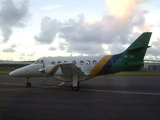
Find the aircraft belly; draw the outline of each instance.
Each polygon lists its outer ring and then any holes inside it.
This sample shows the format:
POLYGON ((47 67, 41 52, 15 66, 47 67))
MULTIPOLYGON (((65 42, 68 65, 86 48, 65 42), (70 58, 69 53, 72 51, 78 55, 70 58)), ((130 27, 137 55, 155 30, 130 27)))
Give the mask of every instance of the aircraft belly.
MULTIPOLYGON (((72 82, 72 76, 64 76, 66 75, 59 76, 55 75, 51 77, 53 78, 60 81, 67 82, 72 82)), ((86 76, 78 76, 78 81, 84 81, 86 78, 86 76)))

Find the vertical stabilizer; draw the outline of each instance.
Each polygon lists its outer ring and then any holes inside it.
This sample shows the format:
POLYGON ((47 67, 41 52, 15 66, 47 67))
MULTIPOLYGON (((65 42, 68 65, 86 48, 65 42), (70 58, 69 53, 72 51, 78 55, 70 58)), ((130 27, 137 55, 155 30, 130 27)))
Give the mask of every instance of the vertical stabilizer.
POLYGON ((126 57, 133 59, 133 57, 135 61, 140 61, 142 62, 144 58, 146 51, 149 46, 148 46, 150 39, 152 33, 150 32, 146 32, 142 34, 129 46, 123 54, 125 58, 126 57))
POLYGON ((140 70, 140 69, 143 65, 143 61, 146 51, 149 46, 148 46, 151 36, 152 33, 150 32, 144 32, 122 53, 118 55, 115 55, 115 57, 118 56, 116 57, 121 56, 116 60, 113 59, 113 61, 115 61, 111 71, 114 73, 116 72, 123 71, 135 71, 140 70))

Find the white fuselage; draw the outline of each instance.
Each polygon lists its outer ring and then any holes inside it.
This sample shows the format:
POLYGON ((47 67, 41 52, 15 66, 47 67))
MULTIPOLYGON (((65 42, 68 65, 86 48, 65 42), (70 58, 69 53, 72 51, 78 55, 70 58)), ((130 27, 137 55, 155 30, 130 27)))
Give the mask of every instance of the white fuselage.
MULTIPOLYGON (((79 76, 79 81, 81 81, 86 80, 86 79, 91 72, 91 71, 100 60, 102 60, 103 56, 92 56, 94 57, 89 56, 85 56, 81 57, 77 56, 78 57, 74 57, 70 56, 72 57, 46 57, 40 58, 37 60, 32 64, 18 69, 10 73, 10 76, 20 77, 24 77, 28 78, 33 77, 40 77, 49 76, 54 78, 58 80, 65 81, 72 81, 71 76, 68 76, 64 75, 60 69, 53 75, 44 74, 38 71, 41 70, 39 69, 46 68, 48 66, 53 66, 58 64, 73 63, 84 72, 85 75, 81 76, 79 76)), ((104 65, 105 63, 102 62, 100 66, 100 67, 104 65)))

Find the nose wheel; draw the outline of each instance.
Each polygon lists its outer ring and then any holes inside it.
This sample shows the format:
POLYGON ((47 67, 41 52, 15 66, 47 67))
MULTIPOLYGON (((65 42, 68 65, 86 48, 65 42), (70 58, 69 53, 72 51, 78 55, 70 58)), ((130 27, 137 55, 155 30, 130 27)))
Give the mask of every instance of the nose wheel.
POLYGON ((27 84, 26 82, 26 87, 31 87, 31 83, 29 81, 27 84))
POLYGON ((26 87, 31 87, 31 83, 29 81, 29 77, 27 77, 27 80, 26 87))

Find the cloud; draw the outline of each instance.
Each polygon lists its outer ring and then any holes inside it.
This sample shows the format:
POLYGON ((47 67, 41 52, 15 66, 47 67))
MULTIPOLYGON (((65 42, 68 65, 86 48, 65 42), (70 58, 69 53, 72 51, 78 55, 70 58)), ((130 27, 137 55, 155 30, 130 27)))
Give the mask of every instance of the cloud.
POLYGON ((9 53, 15 52, 14 48, 18 47, 14 44, 11 45, 11 46, 2 50, 4 52, 11 52, 9 53))
POLYGON ((41 32, 37 35, 34 36, 34 39, 41 43, 45 44, 49 44, 52 43, 53 40, 58 32, 61 25, 61 23, 57 20, 56 19, 50 20, 52 19, 48 17, 44 17, 41 22, 41 32))
POLYGON ((3 0, 1 5, 0 14, 0 27, 2 35, 4 39, 3 38, 3 42, 7 42, 9 39, 12 33, 12 29, 15 27, 25 27, 26 24, 25 23, 26 21, 24 20, 27 20, 29 15, 28 10, 29 4, 27 0, 24 0, 18 3, 19 4, 14 4, 12 0, 3 0))
POLYGON ((52 5, 40 8, 43 10, 48 10, 57 9, 63 7, 62 5, 56 4, 57 5, 52 5))
POLYGON ((10 52, 11 53, 16 51, 12 48, 7 48, 2 50, 4 52, 10 52))
POLYGON ((159 56, 160 42, 160 36, 155 40, 157 41, 152 41, 152 44, 151 49, 148 50, 148 54, 150 55, 157 56, 155 57, 159 56))
POLYGON ((60 49, 64 51, 64 50, 71 53, 71 52, 84 53, 88 55, 93 54, 104 54, 105 51, 103 47, 102 47, 104 44, 109 46, 111 52, 112 51, 117 52, 126 45, 130 44, 136 39, 135 36, 137 37, 143 32, 145 32, 142 30, 149 30, 152 26, 146 24, 145 21, 145 16, 147 13, 147 11, 140 9, 139 6, 142 3, 146 1, 144 0, 139 0, 131 1, 123 0, 121 1, 117 0, 109 1, 111 0, 106 0, 106 5, 108 9, 108 10, 101 19, 101 20, 93 22, 93 23, 86 22, 85 17, 83 14, 79 14, 76 20, 72 18, 69 19, 64 22, 62 22, 56 19, 52 19, 48 17, 44 17, 42 20, 41 25, 41 30, 39 34, 34 37, 36 41, 37 41, 42 44, 51 44, 55 39, 56 38, 64 39, 66 41, 61 45, 59 47, 60 49), (122 9, 118 8, 115 7, 116 4, 121 6, 119 7, 123 7, 122 9), (141 33, 134 32, 134 28, 135 28, 141 33), (117 45, 122 48, 117 48, 117 45))
POLYGON ((105 0, 106 5, 108 10, 108 14, 109 14, 116 17, 123 19, 129 18, 131 17, 136 13, 133 13, 137 10, 138 6, 139 5, 144 2, 148 0, 105 0))
POLYGON ((53 51, 58 50, 54 47, 50 47, 49 50, 53 51))
POLYGON ((35 52, 30 52, 32 53, 20 53, 22 54, 18 55, 19 59, 26 61, 35 60, 34 56, 35 58, 35 52), (27 58, 27 59, 26 60, 26 58, 27 58))
POLYGON ((65 51, 67 47, 67 44, 65 43, 61 43, 60 41, 59 45, 59 49, 62 51, 65 51))
POLYGON ((62 28, 69 27, 73 27, 73 25, 65 25, 61 26, 62 28))
POLYGON ((13 48, 17 47, 14 43, 13 45, 12 43, 11 48, 13 48))

